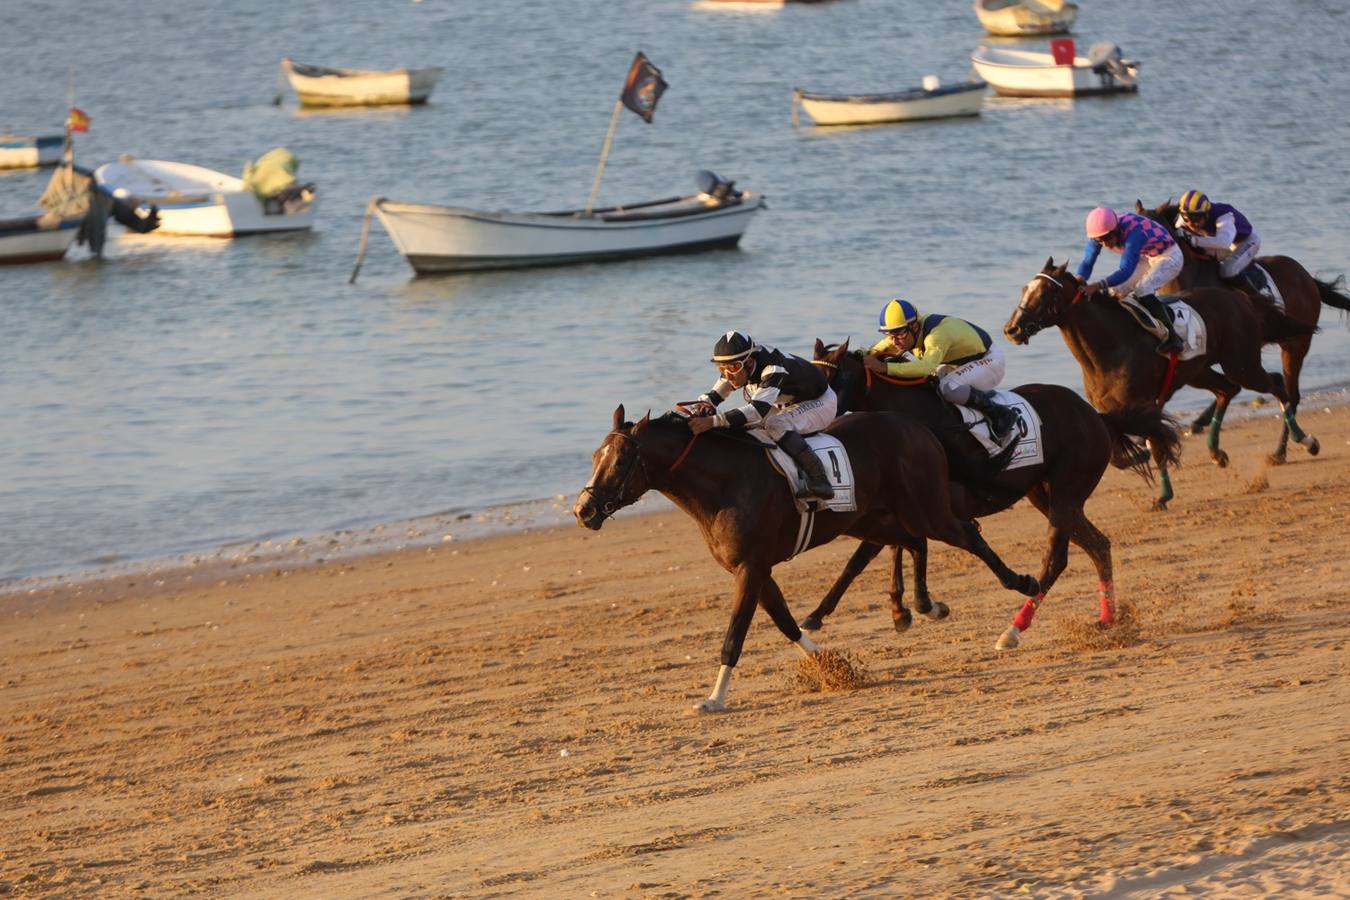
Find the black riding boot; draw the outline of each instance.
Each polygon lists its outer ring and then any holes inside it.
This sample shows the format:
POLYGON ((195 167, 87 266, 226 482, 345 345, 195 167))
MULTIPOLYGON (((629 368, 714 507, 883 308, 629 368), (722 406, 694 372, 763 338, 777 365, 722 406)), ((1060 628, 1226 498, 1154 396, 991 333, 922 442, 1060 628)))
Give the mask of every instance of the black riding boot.
POLYGON ((1168 337, 1157 346, 1157 352, 1166 355, 1176 352, 1180 352, 1183 348, 1183 343, 1175 331, 1170 317, 1167 313, 1162 303, 1155 294, 1137 296, 1136 300, 1166 328, 1168 337))
POLYGON ((1266 280, 1258 267, 1254 264, 1248 266, 1239 276, 1243 284, 1249 286, 1255 293, 1263 295, 1267 293, 1267 287, 1266 280))
POLYGON ((995 401, 992 392, 969 388, 969 400, 965 405, 984 414, 987 418, 991 435, 995 441, 1001 443, 1008 434, 1016 427, 1018 418, 1016 413, 1012 408, 995 401))
POLYGON ((795 431, 788 431, 778 442, 779 446, 792 457, 806 477, 806 485, 809 495, 828 500, 833 498, 835 492, 820 460, 810 448, 802 435, 795 431))

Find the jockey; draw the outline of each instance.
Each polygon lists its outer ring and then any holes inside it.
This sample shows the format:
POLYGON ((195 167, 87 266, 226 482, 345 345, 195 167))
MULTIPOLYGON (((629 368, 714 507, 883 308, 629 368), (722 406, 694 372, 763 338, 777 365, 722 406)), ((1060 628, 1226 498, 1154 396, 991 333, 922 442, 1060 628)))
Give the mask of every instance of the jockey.
POLYGON ((1166 227, 1144 216, 1131 213, 1120 213, 1105 207, 1098 207, 1088 214, 1085 225, 1088 241, 1077 274, 1082 281, 1087 282, 1103 245, 1122 255, 1120 267, 1104 280, 1085 286, 1088 297, 1100 290, 1107 290, 1119 301, 1131 295, 1166 329, 1166 337, 1157 347, 1159 353, 1168 354, 1182 350, 1182 342, 1175 332, 1170 319, 1155 291, 1179 276, 1184 263, 1183 254, 1166 227))
POLYGON ((886 335, 864 355, 864 364, 870 371, 899 378, 937 377, 939 394, 949 402, 985 413, 993 439, 1001 442, 1017 424, 1015 410, 994 401, 992 391, 1005 375, 1005 361, 1001 350, 986 331, 962 319, 935 313, 921 315, 914 305, 906 300, 890 299, 881 311, 878 330, 886 335), (894 356, 908 352, 918 358, 904 361, 885 361, 881 356, 894 356))
POLYGON ((699 398, 702 414, 690 418, 689 426, 696 435, 713 428, 740 429, 762 429, 796 462, 806 476, 808 494, 825 499, 833 498, 834 490, 821 462, 802 436, 825 429, 837 417, 837 399, 824 374, 808 360, 754 342, 748 335, 730 330, 716 342, 712 359, 719 371, 719 377, 713 388, 699 398), (734 409, 714 414, 715 409, 736 389, 742 389, 748 402, 734 409))
POLYGON ((1246 217, 1233 206, 1221 203, 1213 203, 1205 194, 1195 190, 1188 190, 1180 199, 1176 224, 1176 237, 1187 242, 1200 253, 1218 261, 1220 278, 1240 286, 1248 286, 1259 294, 1265 291, 1265 284, 1258 268, 1252 266, 1260 248, 1260 238, 1246 217))

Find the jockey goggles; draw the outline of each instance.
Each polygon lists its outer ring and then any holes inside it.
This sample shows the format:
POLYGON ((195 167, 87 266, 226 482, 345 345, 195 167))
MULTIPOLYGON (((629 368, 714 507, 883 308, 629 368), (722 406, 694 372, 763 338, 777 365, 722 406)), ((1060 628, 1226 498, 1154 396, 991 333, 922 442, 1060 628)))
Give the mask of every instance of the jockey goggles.
POLYGON ((717 363, 716 365, 720 373, 724 375, 735 375, 740 373, 744 368, 749 358, 748 356, 734 362, 717 363))

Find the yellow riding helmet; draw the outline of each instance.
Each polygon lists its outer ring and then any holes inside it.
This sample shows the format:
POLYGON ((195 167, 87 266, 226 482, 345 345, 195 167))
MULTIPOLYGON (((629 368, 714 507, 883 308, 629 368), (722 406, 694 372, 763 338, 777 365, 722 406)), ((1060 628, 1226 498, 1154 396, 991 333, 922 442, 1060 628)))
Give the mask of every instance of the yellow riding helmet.
POLYGON ((1204 193, 1194 190, 1189 190, 1182 195, 1177 208, 1181 214, 1189 218, 1196 218, 1208 213, 1211 208, 1211 201, 1204 193))
POLYGON ((880 314, 878 332, 889 332, 909 326, 921 318, 919 311, 913 304, 905 300, 894 298, 887 302, 880 314))

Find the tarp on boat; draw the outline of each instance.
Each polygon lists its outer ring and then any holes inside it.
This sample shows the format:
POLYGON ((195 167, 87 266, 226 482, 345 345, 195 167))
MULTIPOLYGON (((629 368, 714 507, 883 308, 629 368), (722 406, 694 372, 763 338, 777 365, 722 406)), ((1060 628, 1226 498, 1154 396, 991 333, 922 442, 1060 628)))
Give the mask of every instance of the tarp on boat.
POLYGON ((282 146, 268 151, 256 160, 245 165, 242 177, 245 189, 250 190, 260 199, 264 200, 280 193, 295 184, 299 161, 292 152, 282 146))

